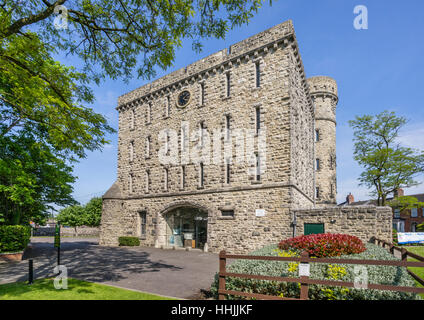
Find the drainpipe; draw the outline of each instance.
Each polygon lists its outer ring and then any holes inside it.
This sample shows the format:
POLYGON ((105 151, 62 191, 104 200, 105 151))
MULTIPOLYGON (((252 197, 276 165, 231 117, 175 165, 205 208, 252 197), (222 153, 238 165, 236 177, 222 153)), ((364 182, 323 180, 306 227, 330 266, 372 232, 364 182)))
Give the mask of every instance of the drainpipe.
POLYGON ((297 223, 296 218, 296 214, 293 210, 293 218, 292 223, 291 225, 293 229, 293 233, 292 236, 293 238, 296 237, 296 229, 297 223))

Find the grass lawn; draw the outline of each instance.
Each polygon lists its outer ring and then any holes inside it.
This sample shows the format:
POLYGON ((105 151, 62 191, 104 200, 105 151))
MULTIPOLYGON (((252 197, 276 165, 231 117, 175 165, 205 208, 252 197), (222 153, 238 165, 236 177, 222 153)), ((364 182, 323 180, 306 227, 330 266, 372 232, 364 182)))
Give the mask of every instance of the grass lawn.
POLYGON ((122 289, 110 286, 83 281, 70 278, 68 280, 68 289, 55 289, 53 279, 42 279, 34 281, 34 285, 28 285, 27 282, 22 282, 0 285, 0 300, 173 300, 169 298, 151 294, 122 289))
MULTIPOLYGON (((424 246, 406 246, 405 249, 411 252, 424 257, 424 246)), ((420 267, 411 267, 407 268, 409 269, 421 278, 424 279, 424 268, 420 267)), ((408 261, 417 261, 417 260, 412 258, 408 258, 408 261)), ((416 282, 419 287, 423 287, 422 285, 417 282, 416 282)), ((421 297, 424 298, 424 294, 420 294, 421 297)))

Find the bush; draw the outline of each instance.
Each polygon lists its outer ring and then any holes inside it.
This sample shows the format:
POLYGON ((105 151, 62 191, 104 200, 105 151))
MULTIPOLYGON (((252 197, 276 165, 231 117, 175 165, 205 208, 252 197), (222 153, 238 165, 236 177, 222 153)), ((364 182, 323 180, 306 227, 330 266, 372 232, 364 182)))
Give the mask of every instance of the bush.
POLYGON ((119 244, 119 246, 138 246, 140 245, 140 241, 139 238, 135 237, 130 237, 126 236, 124 237, 120 237, 118 238, 119 244))
POLYGON ((0 227, 0 253, 10 253, 22 251, 26 248, 30 240, 31 234, 30 227, 18 225, 4 225, 0 227))
POLYGON ((396 247, 398 244, 398 237, 397 230, 393 229, 392 233, 393 243, 396 247))
POLYGON ((314 235, 301 236, 285 240, 280 242, 279 247, 282 250, 292 250, 307 251, 310 256, 319 257, 328 257, 339 256, 349 254, 356 254, 365 251, 365 247, 363 243, 359 238, 350 235, 336 234, 312 234, 314 235))
MULTIPOLYGON (((369 290, 339 287, 331 287, 319 285, 309 285, 309 299, 318 300, 410 300, 421 299, 417 294, 391 291, 369 290)), ((300 298, 300 283, 289 283, 226 277, 226 289, 231 290, 295 298, 300 298)), ((291 262, 253 260, 237 260, 227 266, 227 272, 284 277, 298 277, 298 263, 291 262)), ((368 274, 369 283, 403 286, 414 286, 414 282, 407 272, 406 268, 389 266, 365 266, 368 274)), ((353 282, 355 278, 354 265, 337 264, 311 263, 310 269, 311 279, 317 279, 338 280, 342 281, 353 282)), ((340 258, 384 260, 398 260, 386 250, 373 244, 366 244, 366 251, 359 254, 338 257, 340 258)), ((264 256, 300 256, 300 251, 281 251, 275 244, 251 253, 251 255, 264 256)), ((217 274, 211 288, 212 294, 217 298, 218 280, 217 274)), ((246 299, 243 297, 229 296, 229 299, 246 299)))

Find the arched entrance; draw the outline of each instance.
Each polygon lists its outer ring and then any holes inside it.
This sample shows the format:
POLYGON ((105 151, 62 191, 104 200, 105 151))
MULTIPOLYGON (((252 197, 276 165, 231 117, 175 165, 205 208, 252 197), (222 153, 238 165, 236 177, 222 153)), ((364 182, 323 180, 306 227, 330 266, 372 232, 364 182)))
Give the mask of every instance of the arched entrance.
POLYGON ((207 235, 208 213, 198 208, 188 207, 180 207, 167 212, 164 217, 166 222, 166 245, 168 246, 197 248, 203 250, 205 245, 207 242, 207 235))

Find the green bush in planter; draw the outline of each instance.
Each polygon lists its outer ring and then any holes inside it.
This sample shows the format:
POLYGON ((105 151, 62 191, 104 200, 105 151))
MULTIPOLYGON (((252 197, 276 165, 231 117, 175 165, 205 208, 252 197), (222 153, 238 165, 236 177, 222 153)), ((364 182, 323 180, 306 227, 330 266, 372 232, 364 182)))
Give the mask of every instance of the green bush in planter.
MULTIPOLYGON (((337 287, 331 287, 319 285, 309 285, 309 299, 318 300, 420 300, 419 296, 415 294, 391 291, 371 290, 337 287)), ((296 298, 300 297, 300 287, 298 283, 287 283, 226 277, 226 289, 230 290, 296 298)), ((284 277, 298 277, 298 270, 295 263, 276 261, 248 260, 237 260, 227 265, 227 272, 284 277)), ((403 267, 383 266, 366 266, 369 283, 415 287, 414 281, 403 267)), ((355 265, 337 264, 311 263, 310 272, 313 279, 337 280, 350 282, 354 282, 355 275, 354 270, 355 265)), ((366 251, 359 254, 345 255, 334 259, 340 259, 398 260, 385 249, 373 244, 366 244, 366 251)), ((265 256, 279 256, 277 245, 272 245, 253 252, 250 255, 265 256)), ((217 274, 211 288, 212 293, 217 297, 218 279, 217 274)), ((245 299, 242 297, 228 296, 229 299, 245 299)))
POLYGON ((0 253, 10 253, 22 251, 26 248, 30 240, 31 234, 30 227, 18 225, 2 225, 0 228, 0 253))
POLYGON ((119 237, 118 239, 120 247, 121 246, 140 246, 140 242, 139 238, 135 237, 130 237, 127 236, 123 237, 119 237))

